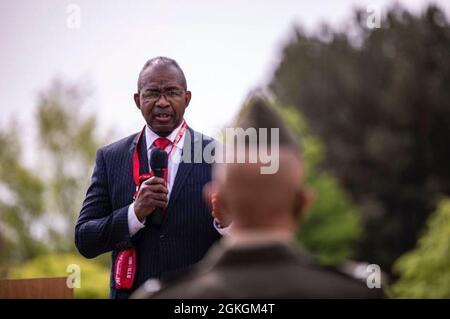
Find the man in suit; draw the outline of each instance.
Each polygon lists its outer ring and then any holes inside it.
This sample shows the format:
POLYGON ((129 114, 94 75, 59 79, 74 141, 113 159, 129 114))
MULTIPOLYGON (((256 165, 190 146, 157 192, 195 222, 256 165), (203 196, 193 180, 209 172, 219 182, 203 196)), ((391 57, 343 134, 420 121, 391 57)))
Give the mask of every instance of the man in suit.
POLYGON ((134 101, 146 121, 146 125, 142 131, 101 148, 97 151, 96 160, 91 182, 76 225, 76 245, 80 253, 87 258, 92 258, 107 252, 112 252, 111 282, 110 298, 128 298, 131 292, 149 278, 158 278, 172 275, 189 267, 201 259, 212 244, 220 238, 220 234, 213 224, 213 219, 207 205, 202 201, 202 188, 211 178, 211 165, 202 160, 193 162, 183 159, 199 157, 194 152, 202 151, 212 140, 188 127, 184 120, 184 112, 191 99, 191 92, 187 90, 186 80, 182 70, 174 60, 164 57, 158 57, 147 61, 139 75, 137 92, 134 96, 134 101), (164 177, 150 176, 149 160, 152 152, 156 147, 168 152, 168 166, 164 177), (157 211, 162 212, 163 220, 162 224, 154 223, 152 218, 157 211), (123 278, 119 275, 123 269, 132 269, 123 278), (123 284, 128 280, 129 285, 123 284))
MULTIPOLYGON (((279 170, 274 174, 261 174, 262 161, 241 163, 228 159, 225 164, 215 164, 213 182, 207 186, 206 194, 215 193, 215 215, 232 221, 228 234, 189 273, 174 280, 160 283, 163 288, 155 293, 157 286, 154 281, 149 282, 136 292, 133 297, 140 298, 152 297, 157 298, 376 298, 382 296, 381 289, 369 289, 366 284, 333 269, 325 269, 316 264, 314 260, 294 244, 294 235, 299 222, 305 213, 312 196, 303 183, 303 163, 297 144, 274 111, 270 107, 266 99, 256 96, 250 100, 243 110, 235 127, 248 128, 279 128, 279 141, 276 140, 276 135, 270 136, 268 141, 270 150, 274 155, 279 145, 279 170)), ((246 155, 257 151, 265 141, 260 136, 255 146, 247 143, 245 149, 246 155)))

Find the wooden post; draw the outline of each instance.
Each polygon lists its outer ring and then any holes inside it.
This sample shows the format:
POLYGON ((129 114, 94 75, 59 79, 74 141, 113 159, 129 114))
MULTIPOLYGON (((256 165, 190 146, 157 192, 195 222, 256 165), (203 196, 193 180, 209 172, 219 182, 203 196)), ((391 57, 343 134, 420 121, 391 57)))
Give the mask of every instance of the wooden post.
POLYGON ((60 278, 48 278, 26 279, 12 279, 0 280, 0 299, 72 299, 74 296, 73 288, 68 288, 66 282, 66 277, 60 278))

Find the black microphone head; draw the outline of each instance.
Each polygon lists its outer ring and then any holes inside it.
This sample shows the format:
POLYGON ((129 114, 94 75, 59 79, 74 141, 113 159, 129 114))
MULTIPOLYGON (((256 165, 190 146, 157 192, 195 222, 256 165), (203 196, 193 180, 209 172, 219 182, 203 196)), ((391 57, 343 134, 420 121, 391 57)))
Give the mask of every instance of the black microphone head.
POLYGON ((166 169, 168 166, 168 154, 163 150, 159 148, 154 148, 151 153, 150 160, 150 166, 152 170, 162 169, 166 169))

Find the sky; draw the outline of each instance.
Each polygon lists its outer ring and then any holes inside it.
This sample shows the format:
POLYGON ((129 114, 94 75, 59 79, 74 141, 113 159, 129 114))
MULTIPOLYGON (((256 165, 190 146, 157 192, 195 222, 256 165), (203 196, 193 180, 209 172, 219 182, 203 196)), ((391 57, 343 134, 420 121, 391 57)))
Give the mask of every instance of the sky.
POLYGON ((232 120, 250 90, 262 86, 268 82, 282 49, 295 25, 303 26, 307 30, 312 30, 323 22, 336 26, 342 26, 351 15, 352 9, 356 6, 366 8, 374 6, 382 12, 396 1, 415 12, 420 12, 428 2, 437 2, 446 12, 450 14, 450 0, 429 1, 423 0, 343 0, 309 1, 297 0, 257 1, 215 0, 173 1, 169 0, 125 1, 99 0, 73 1, 49 0, 0 0, 0 84, 1 110, 0 125, 5 126, 15 117, 25 130, 25 143, 33 143, 33 136, 36 130, 33 123, 38 93, 49 86, 51 80, 57 77, 89 87, 93 94, 90 98, 89 111, 98 115, 100 132, 106 132, 112 127, 118 138, 137 132, 145 124, 139 111, 135 106, 132 97, 136 89, 137 76, 144 63, 150 58, 161 55, 174 58, 184 70, 192 99, 186 113, 186 120, 193 128, 211 136, 217 136, 220 129, 232 120), (79 27, 72 28, 73 4, 79 11, 79 27))

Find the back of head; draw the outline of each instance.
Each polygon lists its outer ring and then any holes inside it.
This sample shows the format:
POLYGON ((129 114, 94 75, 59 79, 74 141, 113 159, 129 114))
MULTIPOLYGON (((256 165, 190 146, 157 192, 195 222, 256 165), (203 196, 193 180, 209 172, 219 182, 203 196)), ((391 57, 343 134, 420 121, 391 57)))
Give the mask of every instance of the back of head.
MULTIPOLYGON (((282 147, 298 152, 299 150, 298 146, 299 144, 278 113, 274 108, 268 98, 261 94, 256 93, 249 96, 242 109, 236 118, 232 126, 236 128, 241 128, 245 130, 251 128, 259 129, 268 128, 268 143, 277 143, 282 147), (278 137, 271 135, 271 129, 278 129, 278 137)), ((261 146, 260 143, 265 141, 259 141, 257 146, 261 146)))
MULTIPOLYGON (((300 209, 299 194, 302 190, 302 164, 298 144, 278 114, 273 108, 267 98, 259 95, 254 95, 249 98, 235 121, 233 128, 243 131, 255 128, 257 139, 253 142, 246 138, 239 140, 246 147, 235 147, 236 152, 245 152, 246 161, 242 163, 237 163, 238 154, 233 153, 233 158, 227 157, 226 164, 218 164, 214 172, 220 195, 222 208, 233 219, 233 229, 258 230, 273 230, 283 228, 294 229, 300 209), (278 162, 278 169, 270 174, 263 174, 261 169, 265 164, 261 153, 267 153, 278 162), (251 153, 255 153, 256 161, 250 163, 251 153), (268 134, 260 134, 263 130, 268 134)), ((234 141, 238 141, 238 136, 234 141)))

